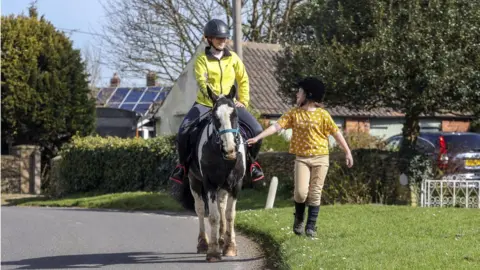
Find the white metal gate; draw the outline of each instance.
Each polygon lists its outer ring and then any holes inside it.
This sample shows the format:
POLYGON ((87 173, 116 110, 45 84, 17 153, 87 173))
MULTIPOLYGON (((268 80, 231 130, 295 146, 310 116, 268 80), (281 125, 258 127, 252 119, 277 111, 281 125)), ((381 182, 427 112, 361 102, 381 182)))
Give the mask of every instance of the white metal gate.
POLYGON ((446 179, 442 180, 423 180, 421 187, 421 207, 451 207, 474 208, 480 208, 480 181, 457 180, 446 179))

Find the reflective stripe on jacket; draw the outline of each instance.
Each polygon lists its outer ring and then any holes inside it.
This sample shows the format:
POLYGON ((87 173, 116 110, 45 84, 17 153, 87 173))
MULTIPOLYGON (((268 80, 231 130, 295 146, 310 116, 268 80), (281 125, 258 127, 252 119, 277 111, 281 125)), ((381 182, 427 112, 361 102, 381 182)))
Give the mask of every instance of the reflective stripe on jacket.
POLYGON ((207 83, 208 83, 213 92, 218 95, 222 94, 227 95, 236 79, 238 87, 237 91, 238 101, 243 103, 247 108, 250 100, 249 93, 249 79, 243 63, 236 53, 225 49, 223 57, 219 60, 213 56, 208 48, 196 58, 194 69, 198 87, 199 87, 197 94, 197 103, 210 107, 214 105, 208 96, 206 88, 207 83))

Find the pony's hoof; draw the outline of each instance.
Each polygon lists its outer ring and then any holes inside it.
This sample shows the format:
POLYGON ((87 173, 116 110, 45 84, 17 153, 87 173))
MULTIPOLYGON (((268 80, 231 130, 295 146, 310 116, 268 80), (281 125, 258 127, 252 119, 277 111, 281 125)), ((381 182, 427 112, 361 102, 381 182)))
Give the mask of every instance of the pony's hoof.
POLYGON ((223 237, 221 238, 219 238, 218 243, 219 241, 219 245, 222 249, 224 247, 225 243, 225 241, 223 237))
POLYGON ((208 247, 206 246, 197 246, 197 253, 199 254, 203 254, 207 253, 208 247))
POLYGON ((207 254, 206 259, 209 262, 215 262, 220 261, 222 260, 221 255, 220 253, 210 253, 212 254, 207 254))
POLYGON ((223 255, 229 257, 237 256, 237 250, 235 245, 231 243, 230 244, 226 246, 223 250, 223 255))
POLYGON ((201 239, 197 245, 197 253, 207 253, 208 249, 208 242, 206 240, 202 239, 201 239))

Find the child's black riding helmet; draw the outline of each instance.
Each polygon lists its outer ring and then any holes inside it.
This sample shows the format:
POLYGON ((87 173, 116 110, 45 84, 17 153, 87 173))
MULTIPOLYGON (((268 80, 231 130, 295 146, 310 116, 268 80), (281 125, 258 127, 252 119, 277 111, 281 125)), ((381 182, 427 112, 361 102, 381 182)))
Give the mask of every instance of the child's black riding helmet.
POLYGON ((305 91, 307 100, 308 99, 317 102, 323 102, 323 101, 325 94, 325 88, 324 84, 321 80, 314 77, 306 77, 297 83, 297 86, 301 88, 305 91))

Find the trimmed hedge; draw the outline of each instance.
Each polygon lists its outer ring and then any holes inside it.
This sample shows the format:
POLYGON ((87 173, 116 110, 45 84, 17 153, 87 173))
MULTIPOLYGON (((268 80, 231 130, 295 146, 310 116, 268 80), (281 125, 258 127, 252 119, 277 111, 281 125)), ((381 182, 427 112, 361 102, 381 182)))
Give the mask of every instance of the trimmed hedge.
MULTIPOLYGON (((61 158, 57 158, 52 167, 52 194, 58 196, 82 192, 92 192, 103 193, 133 191, 154 191, 166 188, 171 184, 168 177, 176 161, 176 152, 173 136, 149 138, 149 140, 93 137, 74 137, 72 142, 63 147, 60 153, 61 158)), ((354 168, 347 169, 343 153, 334 151, 330 154, 330 166, 322 195, 322 204, 349 203, 364 203, 407 204, 409 200, 409 187, 400 185, 398 180, 397 159, 396 153, 373 149, 357 149, 352 151, 354 159, 354 168)), ((264 182, 255 184, 254 188, 268 188, 268 183, 273 176, 277 176, 279 180, 279 192, 293 195, 294 156, 286 152, 262 152, 259 156, 259 161, 264 170, 266 177, 264 182)), ((244 181, 244 188, 253 187, 247 177, 244 181)))
POLYGON ((169 174, 175 164, 176 159, 174 141, 174 136, 158 137, 146 140, 134 138, 128 139, 109 137, 90 136, 88 137, 74 137, 71 143, 65 145, 60 152, 61 159, 56 162, 53 174, 55 188, 52 192, 57 196, 81 192, 88 192, 92 191, 104 193, 113 192, 136 191, 140 190, 149 191, 154 191, 167 184, 169 174))
MULTIPOLYGON (((409 188, 406 186, 401 186, 398 179, 399 173, 397 169, 397 156, 395 153, 373 149, 357 149, 351 151, 354 159, 354 165, 351 169, 346 167, 344 153, 334 152, 330 154, 330 167, 324 184, 324 188, 322 194, 322 204, 351 203, 355 204, 362 203, 405 204, 409 203, 409 188)), ((268 181, 274 176, 279 177, 279 190, 290 193, 293 198, 294 178, 294 162, 295 156, 288 153, 279 153, 272 152, 261 154, 259 160, 264 169, 268 181)))

